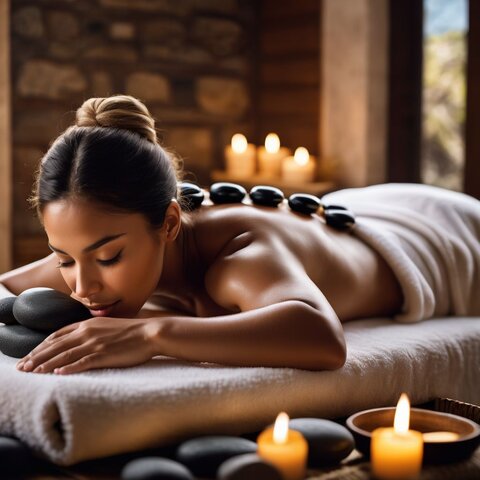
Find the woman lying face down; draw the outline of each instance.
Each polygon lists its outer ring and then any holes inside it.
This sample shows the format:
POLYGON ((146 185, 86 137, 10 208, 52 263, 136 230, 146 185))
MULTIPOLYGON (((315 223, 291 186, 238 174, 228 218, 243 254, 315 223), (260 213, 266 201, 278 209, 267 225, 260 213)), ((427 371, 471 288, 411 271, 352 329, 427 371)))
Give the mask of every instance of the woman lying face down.
POLYGON ((77 124, 58 137, 41 162, 33 200, 44 226, 52 254, 42 260, 0 276, 1 283, 14 294, 39 285, 66 292, 89 309, 93 318, 58 329, 16 365, 25 372, 68 374, 98 368, 134 366, 161 354, 187 360, 238 366, 277 366, 316 370, 340 368, 347 359, 342 322, 359 318, 392 315, 401 310, 402 294, 393 273, 378 254, 352 235, 329 228, 319 216, 302 216, 281 205, 278 209, 243 204, 203 206, 192 212, 183 212, 177 192, 178 172, 173 156, 157 143, 154 122, 144 105, 130 96, 88 99, 77 112, 77 124))

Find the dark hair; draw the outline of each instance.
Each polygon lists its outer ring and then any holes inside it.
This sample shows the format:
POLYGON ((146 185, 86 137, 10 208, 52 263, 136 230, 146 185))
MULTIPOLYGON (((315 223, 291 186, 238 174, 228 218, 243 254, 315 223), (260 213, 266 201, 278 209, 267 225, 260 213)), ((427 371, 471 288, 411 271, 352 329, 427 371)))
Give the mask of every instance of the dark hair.
POLYGON ((77 112, 77 123, 89 126, 72 126, 59 136, 42 159, 37 176, 32 202, 40 216, 45 206, 50 202, 72 198, 80 198, 95 202, 112 211, 120 211, 144 214, 153 227, 160 227, 163 223, 166 210, 172 199, 177 197, 177 170, 174 157, 157 143, 149 128, 147 137, 139 128, 128 128, 128 117, 133 115, 135 122, 139 123, 139 115, 144 117, 140 121, 154 123, 146 107, 137 100, 126 96, 117 96, 106 99, 89 99, 77 112), (99 121, 99 114, 103 114, 102 127, 99 121), (123 128, 115 127, 119 122, 123 128), (142 112, 137 110, 143 106, 142 112))

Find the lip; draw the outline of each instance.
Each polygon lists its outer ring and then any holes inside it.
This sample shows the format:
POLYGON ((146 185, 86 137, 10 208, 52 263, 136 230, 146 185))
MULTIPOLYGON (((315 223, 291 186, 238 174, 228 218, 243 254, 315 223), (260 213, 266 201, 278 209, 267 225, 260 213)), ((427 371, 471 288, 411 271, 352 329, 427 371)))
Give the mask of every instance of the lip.
POLYGON ((85 305, 88 309, 93 317, 102 317, 109 316, 109 315, 113 309, 120 301, 119 299, 118 301, 114 302, 111 304, 102 304, 94 306, 89 306, 85 305))

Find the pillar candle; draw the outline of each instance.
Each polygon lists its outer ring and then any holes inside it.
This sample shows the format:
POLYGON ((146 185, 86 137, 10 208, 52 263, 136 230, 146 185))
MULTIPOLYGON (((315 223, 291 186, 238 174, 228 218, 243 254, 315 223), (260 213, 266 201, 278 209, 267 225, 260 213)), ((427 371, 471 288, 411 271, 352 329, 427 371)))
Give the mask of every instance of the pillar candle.
POLYGON ((309 155, 309 153, 307 149, 303 147, 298 147, 295 152, 294 156, 289 156, 284 159, 282 163, 282 179, 286 182, 294 184, 309 183, 314 181, 315 175, 315 161, 313 157, 309 155))
POLYGON ((228 174, 235 178, 248 178, 255 174, 256 166, 256 149, 254 145, 248 143, 246 137, 241 134, 236 134, 232 136, 231 145, 226 146, 225 149, 226 169, 228 174))
POLYGON ((265 139, 265 146, 258 147, 258 161, 259 173, 265 177, 276 178, 280 178, 281 174, 282 160, 290 154, 290 150, 288 148, 280 146, 280 138, 274 133, 269 133, 265 139))
POLYGON ((273 464, 280 472, 284 480, 303 480, 306 473, 306 465, 308 450, 308 446, 307 442, 301 433, 294 430, 289 430, 288 426, 289 418, 287 414, 283 412, 278 415, 274 426, 266 429, 260 434, 257 441, 258 445, 258 455, 273 464))

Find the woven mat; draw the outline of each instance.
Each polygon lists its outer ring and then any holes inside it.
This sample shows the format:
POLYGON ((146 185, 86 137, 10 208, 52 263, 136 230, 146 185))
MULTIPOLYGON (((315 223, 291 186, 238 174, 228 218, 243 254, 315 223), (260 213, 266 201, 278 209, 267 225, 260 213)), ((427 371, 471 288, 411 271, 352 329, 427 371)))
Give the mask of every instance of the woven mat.
MULTIPOLYGON (((480 477, 480 448, 478 448, 470 458, 462 462, 444 465, 428 466, 423 468, 418 480, 478 480, 480 477)), ((370 464, 357 457, 350 461, 345 465, 334 470, 321 472, 310 472, 306 480, 369 480, 372 478, 370 472, 370 464)))

